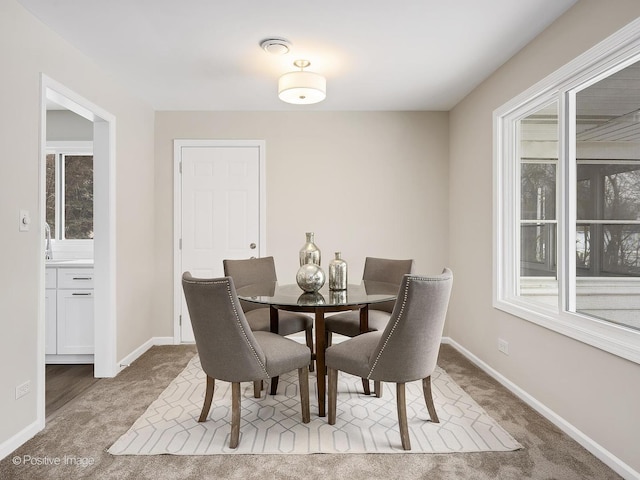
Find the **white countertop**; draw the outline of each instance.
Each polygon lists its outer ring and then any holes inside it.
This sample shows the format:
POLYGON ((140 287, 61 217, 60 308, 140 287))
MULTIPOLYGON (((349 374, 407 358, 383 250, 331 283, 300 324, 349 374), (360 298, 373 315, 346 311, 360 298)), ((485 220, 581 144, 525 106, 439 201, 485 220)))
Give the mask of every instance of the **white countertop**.
POLYGON ((45 266, 48 267, 93 267, 94 263, 94 259, 53 259, 45 261, 45 266))

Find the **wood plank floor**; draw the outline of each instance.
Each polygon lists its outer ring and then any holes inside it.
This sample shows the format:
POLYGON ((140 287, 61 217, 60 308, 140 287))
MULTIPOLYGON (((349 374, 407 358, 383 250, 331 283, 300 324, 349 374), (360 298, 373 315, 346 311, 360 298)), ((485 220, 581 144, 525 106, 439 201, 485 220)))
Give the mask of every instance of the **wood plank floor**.
POLYGON ((94 377, 94 364, 69 365, 47 364, 45 372, 46 376, 45 395, 45 415, 47 418, 52 415, 64 405, 72 400, 85 391, 99 380, 94 377))

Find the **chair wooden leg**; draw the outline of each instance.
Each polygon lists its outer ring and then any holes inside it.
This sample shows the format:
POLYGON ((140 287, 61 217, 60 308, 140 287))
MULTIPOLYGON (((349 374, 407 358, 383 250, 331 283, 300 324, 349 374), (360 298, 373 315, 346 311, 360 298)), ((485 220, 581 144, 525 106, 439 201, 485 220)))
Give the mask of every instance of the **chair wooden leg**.
POLYGON ((338 372, 336 369, 328 368, 328 423, 333 426, 336 422, 337 396, 337 390, 338 372))
POLYGON ((237 448, 239 443, 240 421, 241 402, 240 383, 238 382, 232 382, 232 410, 231 429, 230 448, 237 448))
POLYGON ((204 402, 198 422, 202 422, 206 421, 211 405, 214 391, 215 383, 215 379, 207 375, 206 384, 206 389, 204 402))
POLYGON ((439 419, 437 414, 433 400, 432 394, 431 383, 431 376, 422 379, 423 393, 426 405, 432 422, 439 423, 439 419))
POLYGON ((253 382, 254 390, 254 398, 259 398, 261 397, 262 385, 262 380, 257 380, 253 382))
POLYGON ((314 371, 314 346, 312 328, 310 327, 305 330, 306 342, 307 345, 311 352, 311 360, 309 366, 309 371, 312 372, 314 371))
POLYGON ((371 391, 370 392, 370 387, 369 380, 365 378, 361 378, 364 392, 365 395, 370 395, 371 391))
POLYGON ((276 395, 277 391, 278 382, 279 378, 280 377, 276 376, 271 378, 271 382, 270 393, 272 395, 276 395))
POLYGON ((374 391, 375 395, 377 398, 381 398, 383 390, 382 389, 382 383, 379 381, 374 381, 374 391))
POLYGON ((332 332, 330 331, 325 331, 325 347, 327 348, 331 346, 332 344, 332 332))
POLYGON ((405 389, 405 383, 396 383, 397 397, 397 406, 399 425, 402 446, 404 450, 411 450, 407 419, 405 389))
POLYGON ((310 406, 309 383, 309 373, 308 368, 304 367, 298 369, 300 396, 301 407, 302 415, 302 419, 303 423, 310 423, 310 406))

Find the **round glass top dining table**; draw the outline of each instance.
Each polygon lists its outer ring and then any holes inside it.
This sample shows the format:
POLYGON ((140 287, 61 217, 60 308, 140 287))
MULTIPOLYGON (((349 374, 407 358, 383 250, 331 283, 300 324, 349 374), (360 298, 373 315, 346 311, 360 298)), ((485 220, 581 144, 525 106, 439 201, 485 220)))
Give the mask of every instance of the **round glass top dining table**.
MULTIPOLYGON (((318 415, 325 416, 326 381, 325 376, 325 332, 324 317, 325 313, 353 310, 360 310, 360 332, 368 332, 368 315, 369 305, 396 300, 399 285, 378 282, 364 281, 360 285, 349 284, 346 290, 340 291, 329 290, 326 286, 317 292, 311 293, 306 293, 296 284, 290 284, 280 285, 276 282, 260 283, 245 286, 237 289, 237 295, 243 301, 270 306, 270 327, 272 332, 278 333, 278 310, 314 313, 316 370, 317 374, 318 415)), ((277 379, 273 378, 271 392, 275 394, 277 379)), ((368 380, 365 389, 368 393, 368 380)))
POLYGON ((317 292, 311 293, 304 292, 297 284, 289 284, 281 285, 276 282, 261 283, 248 285, 237 289, 238 297, 242 300, 254 303, 286 307, 326 307, 327 311, 331 307, 344 307, 353 306, 357 308, 365 304, 372 304, 395 300, 398 292, 398 285, 380 282, 364 281, 360 284, 349 284, 347 290, 331 290, 326 286, 317 292))

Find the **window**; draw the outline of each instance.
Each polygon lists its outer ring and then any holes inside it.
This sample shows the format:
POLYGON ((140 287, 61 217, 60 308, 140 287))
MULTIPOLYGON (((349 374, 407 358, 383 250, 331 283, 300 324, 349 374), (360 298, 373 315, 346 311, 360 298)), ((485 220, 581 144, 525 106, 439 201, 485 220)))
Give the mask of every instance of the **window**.
POLYGON ((557 305, 558 299, 557 268, 557 205, 558 151, 558 103, 553 103, 525 116, 518 124, 519 148, 519 178, 520 188, 518 197, 520 198, 519 225, 520 244, 519 255, 520 260, 519 287, 520 294, 548 305, 557 305))
POLYGON ((494 260, 496 264, 494 279, 494 306, 610 352, 640 363, 640 21, 634 23, 496 111, 494 115, 496 176, 494 260))
POLYGON ((71 240, 93 240, 93 154, 85 149, 68 147, 48 148, 46 159, 46 221, 51 228, 52 239, 60 241, 71 240))

